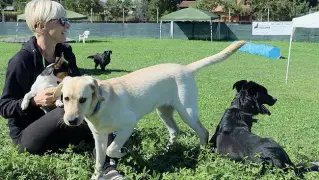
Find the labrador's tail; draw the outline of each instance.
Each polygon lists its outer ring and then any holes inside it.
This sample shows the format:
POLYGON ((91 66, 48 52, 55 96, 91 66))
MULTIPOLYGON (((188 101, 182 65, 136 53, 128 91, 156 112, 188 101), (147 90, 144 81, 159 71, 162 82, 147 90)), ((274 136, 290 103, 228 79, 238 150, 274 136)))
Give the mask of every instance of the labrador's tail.
POLYGON ((187 65, 187 66, 191 71, 195 72, 199 70, 204 67, 217 63, 221 62, 229 57, 234 53, 247 42, 245 41, 239 41, 230 45, 220 52, 212 56, 210 56, 200 60, 187 65))

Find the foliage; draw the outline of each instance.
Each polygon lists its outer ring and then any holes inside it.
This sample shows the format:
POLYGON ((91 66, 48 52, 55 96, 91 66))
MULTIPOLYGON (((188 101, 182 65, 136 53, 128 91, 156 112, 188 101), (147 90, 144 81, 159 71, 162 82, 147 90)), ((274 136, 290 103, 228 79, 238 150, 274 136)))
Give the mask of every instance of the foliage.
POLYGON ((62 4, 66 9, 73 10, 73 11, 81 13, 82 12, 90 13, 92 8, 92 11, 95 13, 103 12, 104 10, 102 3, 98 0, 65 0, 61 1, 62 4))
POLYGON ((134 10, 133 15, 134 19, 141 22, 145 22, 147 21, 148 7, 148 0, 137 0, 139 1, 134 1, 133 4, 134 10))
POLYGON ((252 10, 256 16, 260 19, 261 15, 267 15, 268 8, 269 8, 270 20, 279 21, 288 21, 295 17, 297 17, 303 15, 308 14, 310 6, 308 1, 300 0, 279 0, 281 1, 275 0, 270 0, 266 1, 260 0, 252 0, 252 10))
POLYGON ((105 6, 105 9, 108 15, 107 17, 110 19, 115 20, 117 20, 122 19, 123 15, 123 8, 124 10, 124 15, 125 17, 129 15, 128 14, 132 9, 132 1, 130 0, 108 0, 105 6))
MULTIPOLYGON (((197 73, 196 78, 199 94, 199 107, 200 119, 204 126, 208 128, 211 136, 224 112, 229 105, 234 96, 233 83, 241 79, 254 80, 268 88, 268 92, 278 99, 277 104, 269 108, 272 113, 271 117, 263 115, 256 117, 261 121, 253 126, 252 131, 263 137, 271 137, 284 147, 293 162, 298 163, 319 160, 318 125, 319 73, 317 69, 319 63, 317 56, 318 49, 316 44, 304 42, 293 42, 292 51, 292 64, 290 68, 288 84, 283 83, 287 60, 283 59, 271 60, 265 57, 246 53, 238 52, 224 62, 206 68, 197 73)), ((277 168, 264 168, 259 164, 251 163, 243 164, 234 162, 212 152, 208 149, 199 152, 199 137, 179 117, 177 112, 174 116, 181 130, 177 145, 172 149, 166 152, 165 147, 168 140, 168 132, 155 111, 142 118, 137 127, 140 131, 133 134, 126 145, 130 153, 119 161, 119 169, 132 179, 169 180, 188 180, 233 179, 258 179, 262 180, 277 179, 299 179, 293 172, 283 173, 277 168)), ((100 79, 107 79, 128 74, 124 71, 132 71, 149 66, 161 63, 175 63, 188 64, 197 60, 214 54, 228 46, 231 42, 188 41, 175 39, 119 39, 107 38, 91 43, 71 43, 79 67, 82 72, 100 79), (88 55, 104 51, 106 47, 113 50, 111 63, 108 67, 109 73, 103 73, 94 70, 94 62, 86 59, 88 55)), ((7 180, 15 179, 19 180, 26 179, 30 180, 43 179, 70 179, 85 180, 89 179, 93 172, 94 162, 90 147, 80 152, 78 147, 71 147, 63 153, 41 156, 31 155, 27 153, 18 154, 11 142, 7 125, 7 120, 0 118, 0 179, 7 180)), ((5 75, 8 61, 21 47, 21 43, 0 43, 0 75, 0 93, 5 82, 5 75)), ((282 50, 282 56, 287 57, 289 43, 285 41, 257 41, 260 43, 277 46, 282 50)), ((305 173, 305 179, 319 179, 319 173, 305 173)))
POLYGON ((224 10, 224 11, 228 12, 229 9, 232 13, 233 13, 237 15, 246 15, 251 13, 251 8, 244 5, 242 0, 241 2, 240 0, 240 4, 239 2, 238 4, 236 0, 219 0, 220 5, 222 5, 224 10))
POLYGON ((6 7, 7 5, 11 5, 12 4, 12 0, 0 0, 0 9, 2 9, 6 7))
POLYGON ((210 11, 214 9, 220 4, 220 0, 201 0, 195 3, 191 4, 191 7, 200 9, 208 11, 210 11))
POLYGON ((148 9, 148 13, 147 18, 148 16, 148 21, 156 21, 157 19, 157 8, 158 10, 158 14, 159 18, 164 15, 168 14, 177 10, 177 4, 176 0, 150 0, 149 2, 148 9))
POLYGON ((26 5, 26 3, 30 0, 13 0, 12 5, 19 11, 24 11, 24 9, 26 5))

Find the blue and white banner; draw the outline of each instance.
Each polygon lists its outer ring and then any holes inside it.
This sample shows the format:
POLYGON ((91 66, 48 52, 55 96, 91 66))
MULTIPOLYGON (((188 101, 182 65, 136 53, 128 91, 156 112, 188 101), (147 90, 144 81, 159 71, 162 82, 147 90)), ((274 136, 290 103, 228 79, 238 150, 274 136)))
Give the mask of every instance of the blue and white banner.
POLYGON ((252 25, 252 35, 291 35, 291 34, 293 27, 292 21, 277 21, 279 22, 273 21, 275 22, 253 22, 252 25))

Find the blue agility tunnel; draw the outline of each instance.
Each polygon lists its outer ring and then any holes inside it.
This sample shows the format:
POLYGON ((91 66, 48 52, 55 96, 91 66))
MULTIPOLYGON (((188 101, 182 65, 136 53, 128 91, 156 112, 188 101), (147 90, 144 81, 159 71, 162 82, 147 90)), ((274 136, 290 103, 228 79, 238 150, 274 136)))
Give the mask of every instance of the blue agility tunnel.
MULTIPOLYGON (((252 54, 260 55, 273 59, 279 59, 281 56, 281 52, 279 48, 277 47, 264 44, 257 44, 248 42, 237 51, 244 52, 246 52, 252 54)), ((238 41, 234 41, 233 43, 237 42, 238 41)))

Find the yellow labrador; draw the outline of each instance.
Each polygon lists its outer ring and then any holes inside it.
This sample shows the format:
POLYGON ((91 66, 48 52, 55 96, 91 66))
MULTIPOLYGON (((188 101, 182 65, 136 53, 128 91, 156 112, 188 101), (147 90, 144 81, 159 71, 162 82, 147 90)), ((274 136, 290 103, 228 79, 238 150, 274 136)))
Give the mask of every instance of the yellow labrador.
POLYGON ((200 122, 198 116, 198 91, 195 79, 195 72, 206 66, 220 62, 226 59, 230 56, 246 43, 245 41, 238 41, 217 54, 192 63, 188 65, 172 64, 161 64, 141 69, 123 76, 107 80, 96 80, 89 76, 73 77, 66 77, 59 85, 55 93, 56 98, 63 93, 63 100, 65 112, 64 121, 67 125, 72 125, 76 126, 80 124, 85 120, 88 124, 93 134, 95 140, 96 156, 95 173, 92 178, 95 179, 99 177, 105 160, 105 153, 110 157, 120 158, 126 154, 120 151, 120 150, 131 134, 135 126, 141 118, 155 109, 167 127, 170 135, 169 144, 173 144, 176 140, 179 132, 179 129, 173 117, 174 110, 177 110, 183 121, 191 127, 198 135, 200 139, 200 144, 204 145, 208 143, 209 134, 207 130, 200 122), (107 148, 108 134, 117 131, 117 135, 113 142, 107 148))

